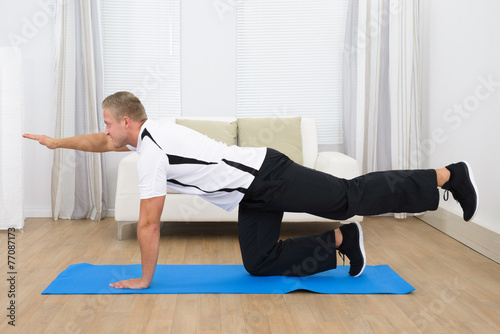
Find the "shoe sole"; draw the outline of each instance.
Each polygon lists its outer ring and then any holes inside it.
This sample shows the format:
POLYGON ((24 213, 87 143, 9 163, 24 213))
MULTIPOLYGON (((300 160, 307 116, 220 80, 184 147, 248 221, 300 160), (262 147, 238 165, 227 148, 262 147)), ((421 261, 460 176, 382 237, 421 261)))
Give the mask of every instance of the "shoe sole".
POLYGON ((468 162, 466 161, 462 161, 466 166, 468 175, 473 187, 474 191, 476 195, 476 205, 472 217, 468 220, 466 221, 471 221, 475 216, 478 210, 479 204, 479 194, 472 171, 472 170, 468 162))
POLYGON ((360 224, 358 223, 360 222, 354 222, 357 226, 358 227, 359 239, 359 244, 363 259, 363 266, 359 273, 352 277, 357 277, 361 275, 363 272, 365 268, 366 264, 366 256, 364 246, 363 236, 363 232, 360 224))

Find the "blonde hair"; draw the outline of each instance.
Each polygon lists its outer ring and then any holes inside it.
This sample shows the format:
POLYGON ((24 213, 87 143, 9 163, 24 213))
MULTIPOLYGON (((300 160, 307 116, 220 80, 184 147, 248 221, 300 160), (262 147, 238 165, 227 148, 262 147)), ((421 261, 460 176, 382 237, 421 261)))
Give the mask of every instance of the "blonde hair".
POLYGON ((134 121, 138 122, 142 122, 147 120, 147 115, 144 107, 139 99, 133 94, 125 91, 121 91, 113 94, 105 98, 102 103, 102 108, 104 109, 108 108, 111 110, 108 110, 117 121, 119 121, 125 116, 127 116, 134 121))

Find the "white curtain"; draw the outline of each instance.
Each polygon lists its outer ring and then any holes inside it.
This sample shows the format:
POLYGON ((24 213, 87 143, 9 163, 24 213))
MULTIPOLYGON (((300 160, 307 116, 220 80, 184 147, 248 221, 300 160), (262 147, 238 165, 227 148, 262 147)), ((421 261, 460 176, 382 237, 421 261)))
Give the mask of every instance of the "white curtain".
POLYGON ((419 0, 412 1, 396 1, 397 6, 391 16, 390 35, 390 74, 391 108, 396 111, 391 113, 392 135, 393 148, 392 153, 392 169, 417 169, 422 167, 421 144, 422 91, 422 45, 421 5, 419 0))
POLYGON ((421 32, 420 0, 350 0, 344 52, 343 75, 344 149, 346 153, 359 161, 364 173, 392 169, 413 169, 421 167, 421 152, 420 148, 421 130, 421 32))
POLYGON ((350 0, 344 54, 343 77, 344 145, 346 153, 361 162, 363 172, 392 169, 420 168, 421 80, 421 32, 419 0, 406 1, 398 0, 350 0))
POLYGON ((24 225, 23 202, 23 142, 22 137, 24 106, 23 83, 23 74, 21 52, 19 48, 0 48, 0 160, 0 230, 12 228, 22 229, 24 225))
MULTIPOLYGON (((55 31, 56 61, 56 127, 55 138, 61 138, 103 131, 101 108, 102 95, 102 64, 101 21, 100 15, 101 5, 99 0, 63 1, 55 1, 56 10, 55 31)), ((106 185, 105 160, 103 155, 99 153, 78 152, 71 150, 57 149, 54 153, 52 176, 52 210, 54 219, 62 218, 73 219, 91 218, 93 220, 99 220, 106 214, 106 185)))

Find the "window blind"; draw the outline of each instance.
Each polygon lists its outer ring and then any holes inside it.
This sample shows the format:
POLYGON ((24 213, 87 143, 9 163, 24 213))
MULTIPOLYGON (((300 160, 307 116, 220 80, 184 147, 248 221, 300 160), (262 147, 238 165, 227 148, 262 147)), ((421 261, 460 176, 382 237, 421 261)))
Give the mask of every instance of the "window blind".
POLYGON ((282 116, 299 116, 316 118, 319 144, 342 144, 342 61, 348 0, 253 0, 249 1, 239 0, 237 6, 237 117, 282 116))
POLYGON ((170 116, 179 116, 181 112, 180 57, 180 5, 179 0, 145 0, 141 1, 107 0, 102 0, 103 57, 104 63, 104 91, 105 97, 118 91, 130 91, 140 98, 150 118, 154 118, 170 116))

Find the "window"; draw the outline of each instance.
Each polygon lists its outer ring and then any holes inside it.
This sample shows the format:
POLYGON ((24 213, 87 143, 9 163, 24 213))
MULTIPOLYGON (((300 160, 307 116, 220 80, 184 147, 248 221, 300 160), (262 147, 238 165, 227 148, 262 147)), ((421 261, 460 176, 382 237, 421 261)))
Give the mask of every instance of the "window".
POLYGON ((317 119, 318 144, 342 144, 342 60, 348 0, 258 0, 246 1, 240 0, 237 6, 237 117, 275 116, 307 116, 317 119))
POLYGON ((177 116, 181 114, 180 69, 180 1, 165 0, 124 1, 120 0, 102 0, 103 55, 104 59, 104 91, 105 97, 118 91, 129 91, 137 95, 145 106, 149 117, 154 118, 170 116, 177 116))

